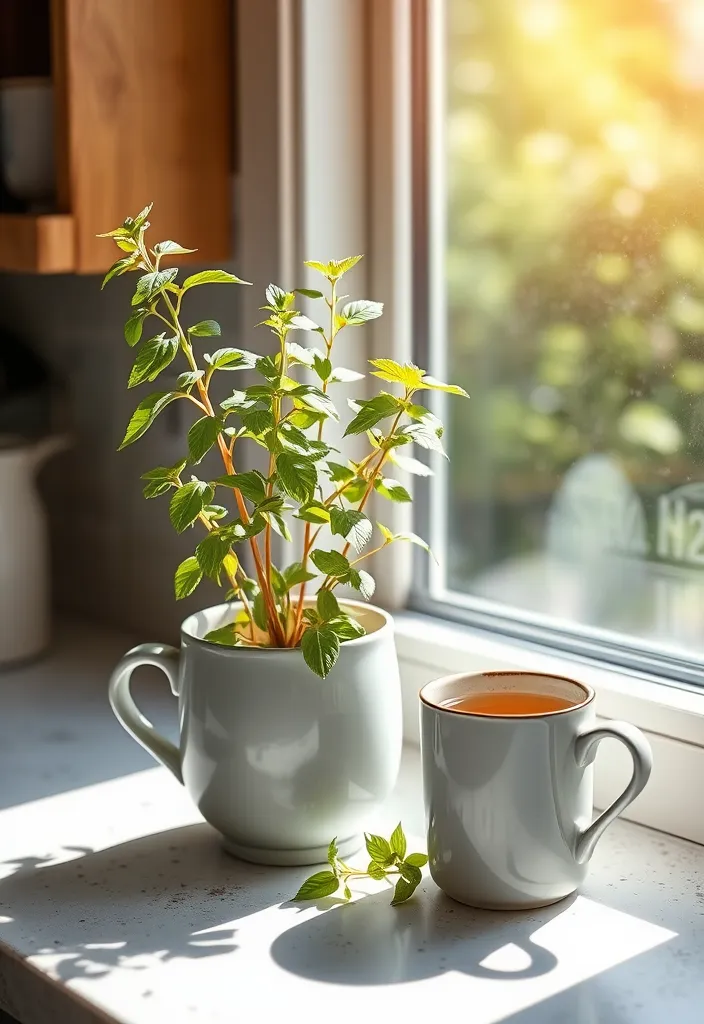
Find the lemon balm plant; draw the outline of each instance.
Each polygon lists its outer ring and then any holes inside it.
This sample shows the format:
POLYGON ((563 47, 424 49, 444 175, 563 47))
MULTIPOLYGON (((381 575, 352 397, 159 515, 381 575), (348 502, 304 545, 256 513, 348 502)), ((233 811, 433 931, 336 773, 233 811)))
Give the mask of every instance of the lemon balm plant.
POLYGON ((179 268, 167 265, 173 255, 194 252, 170 240, 151 245, 146 241, 149 207, 107 234, 123 253, 105 276, 103 287, 113 278, 132 271, 139 274, 124 334, 137 353, 127 387, 152 383, 179 357, 185 365, 172 390, 155 390, 140 401, 128 425, 121 448, 138 441, 168 404, 179 400, 193 405, 194 419, 187 436, 187 453, 175 466, 151 468, 143 476, 145 498, 168 497, 171 524, 179 533, 195 526, 202 534, 193 551, 175 570, 175 594, 178 599, 191 595, 205 576, 226 587, 228 600, 239 602, 233 622, 207 633, 206 639, 227 646, 301 648, 306 664, 322 678, 335 666, 341 643, 365 634, 363 625, 339 604, 335 592, 341 584, 349 585, 368 601, 376 586, 366 567, 369 558, 392 543, 408 542, 428 547, 415 533, 396 533, 377 522, 378 542, 366 509, 374 493, 392 502, 411 502, 410 493, 389 474, 395 466, 426 477, 431 470, 408 453, 412 445, 442 453, 442 424, 417 398, 423 391, 438 390, 465 396, 463 389, 434 379, 418 367, 383 358, 371 360, 372 374, 392 387, 353 403, 343 436, 366 434, 370 450, 358 461, 348 459, 328 442, 326 427, 341 416, 334 400, 336 385, 362 379, 363 375, 333 363, 342 339, 383 313, 382 303, 341 295, 342 278, 362 257, 305 264, 322 275, 322 290, 267 287, 262 322, 276 340, 271 354, 261 356, 241 348, 219 347, 209 353, 202 350, 206 339, 222 335, 215 320, 188 321, 188 297, 193 288, 211 284, 248 284, 229 272, 213 269, 179 279, 179 268), (216 406, 209 391, 215 374, 250 371, 258 382, 237 388, 216 406), (276 532, 289 550, 291 517, 302 522, 302 548, 283 565, 274 565, 272 535, 276 532), (237 470, 243 445, 255 444, 266 450, 266 472, 237 470), (224 472, 211 479, 200 479, 197 467, 212 448, 219 450, 224 472), (296 309, 298 295, 320 302, 319 323, 296 309), (250 549, 254 576, 247 574, 238 554, 244 545, 250 549), (313 345, 300 345, 301 331, 314 339, 313 345), (218 498, 232 495, 233 513, 218 498))

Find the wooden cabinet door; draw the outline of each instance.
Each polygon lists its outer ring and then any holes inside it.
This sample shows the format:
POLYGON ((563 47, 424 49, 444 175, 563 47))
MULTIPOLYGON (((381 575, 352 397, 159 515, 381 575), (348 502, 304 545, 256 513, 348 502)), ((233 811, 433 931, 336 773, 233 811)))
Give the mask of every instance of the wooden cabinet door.
POLYGON ((102 272, 115 258, 114 250, 95 234, 112 229, 153 200, 151 239, 170 238, 199 252, 179 260, 192 263, 227 260, 231 251, 231 178, 233 125, 232 0, 53 0, 55 82, 58 90, 59 207, 73 215, 75 231, 75 269, 80 272, 102 272))

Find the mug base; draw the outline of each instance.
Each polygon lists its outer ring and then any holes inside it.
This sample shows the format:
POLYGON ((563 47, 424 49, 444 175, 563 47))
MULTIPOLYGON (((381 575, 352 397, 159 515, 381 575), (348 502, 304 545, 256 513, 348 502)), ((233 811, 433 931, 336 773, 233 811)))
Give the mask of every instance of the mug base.
MULTIPOLYGON (((239 859, 255 864, 277 866, 299 866, 327 863, 328 845, 309 848, 281 849, 273 849, 261 848, 243 845, 224 835, 223 840, 224 849, 227 853, 239 859)), ((358 852, 363 847, 363 837, 359 834, 343 840, 338 840, 338 846, 339 856, 344 859, 358 852)))
POLYGON ((533 901, 517 902, 508 901, 504 902, 498 901, 494 902, 486 900, 461 898, 451 893, 444 892, 450 899, 463 905, 482 910, 510 912, 530 911, 554 905, 573 896, 576 889, 552 899, 538 899, 533 901))

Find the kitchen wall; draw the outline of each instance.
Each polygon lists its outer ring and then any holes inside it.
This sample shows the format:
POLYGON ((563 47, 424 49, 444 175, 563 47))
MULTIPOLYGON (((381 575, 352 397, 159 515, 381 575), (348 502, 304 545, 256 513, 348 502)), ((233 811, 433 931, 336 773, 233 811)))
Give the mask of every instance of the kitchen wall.
MULTIPOLYGON (((40 484, 49 514, 52 550, 54 598, 58 609, 132 630, 143 639, 172 639, 190 602, 175 603, 172 588, 173 571, 179 560, 192 552, 196 540, 190 530, 180 537, 170 528, 166 498, 144 501, 139 475, 150 467, 176 462, 184 451, 185 430, 193 418, 185 403, 173 403, 139 442, 121 452, 116 451, 133 410, 143 396, 169 380, 166 373, 153 387, 147 384, 128 392, 125 385, 135 353, 125 344, 121 328, 127 316, 135 277, 127 274, 100 291, 100 277, 0 274, 0 327, 23 337, 49 364, 67 390, 67 410, 73 447, 43 469, 40 484)), ((190 323, 212 317, 222 324, 223 340, 202 339, 200 344, 205 352, 223 344, 260 344, 241 337, 238 312, 241 301, 240 286, 214 285, 192 290, 184 306, 190 323)), ((205 581, 189 605, 202 607, 205 596, 217 596, 215 586, 205 581)), ((246 270, 235 263, 223 265, 246 278, 246 270)), ((234 374, 222 374, 222 384, 234 385, 234 374)), ((198 239, 183 239, 184 244, 197 245, 198 239)))

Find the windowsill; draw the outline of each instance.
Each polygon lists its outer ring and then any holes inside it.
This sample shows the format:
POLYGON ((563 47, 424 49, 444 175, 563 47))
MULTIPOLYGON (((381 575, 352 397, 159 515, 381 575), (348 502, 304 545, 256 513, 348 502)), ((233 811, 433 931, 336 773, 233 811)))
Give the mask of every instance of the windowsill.
MULTIPOLYGON (((418 742, 417 693, 420 687, 435 676, 459 672, 475 673, 488 669, 513 668, 573 676, 591 685, 597 693, 597 712, 602 718, 628 720, 646 732, 654 752, 654 771, 647 788, 626 813, 631 820, 704 844, 704 809, 701 784, 704 780, 704 693, 655 680, 522 642, 493 633, 410 612, 394 615, 404 695, 405 735, 410 742, 418 742)), ((617 743, 604 743, 595 766, 595 790, 598 807, 607 805, 624 786, 630 773, 630 759, 617 743)))
MULTIPOLYGON (((447 901, 426 876, 412 904, 390 909, 388 892, 362 885, 354 905, 293 907, 285 901, 311 869, 257 868, 224 855, 216 833, 203 823, 187 795, 165 769, 157 767, 114 721, 105 698, 109 669, 131 639, 88 627, 64 631, 47 660, 2 675, 3 713, 0 722, 0 911, 0 1005, 24 1024, 116 1022, 146 1024, 167 1019, 175 1024, 228 1024, 235 1017, 272 1020, 291 1015, 291 1007, 305 1007, 308 1018, 349 1024, 369 1017, 369 1009, 410 1021, 431 1019, 441 1005, 471 1006, 475 1024, 549 1024, 560 1021, 647 1022, 698 1020, 704 995, 700 881, 704 874, 704 850, 622 821, 609 828, 598 846, 582 893, 550 908, 522 914, 478 912, 447 901)), ((423 823, 418 751, 407 748, 397 792, 369 821, 370 830, 389 832, 401 817, 414 847, 421 848, 423 823)), ((175 720, 175 702, 159 675, 157 688, 138 695, 162 726, 175 720)))

